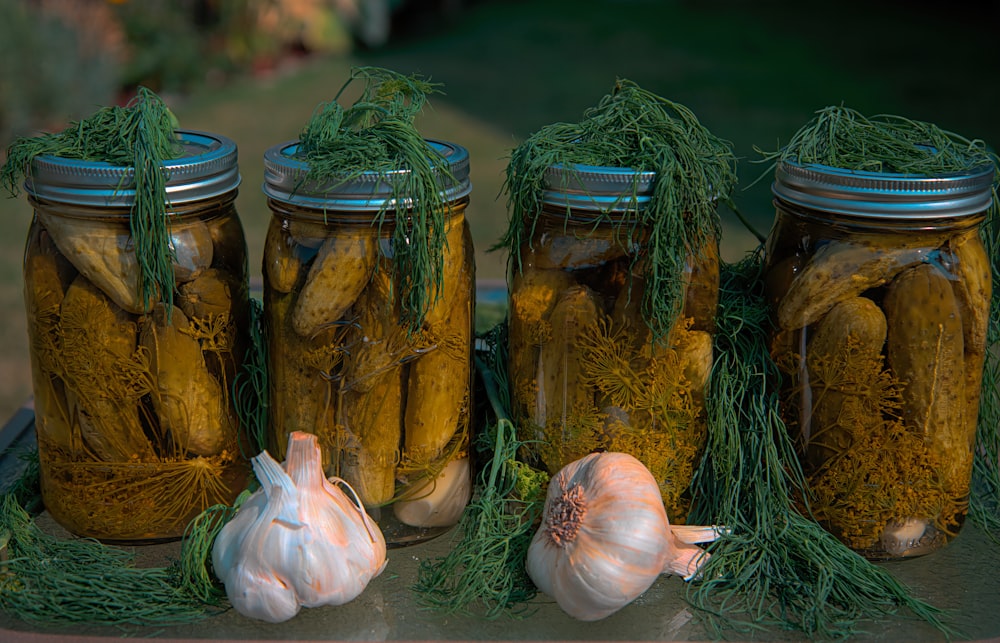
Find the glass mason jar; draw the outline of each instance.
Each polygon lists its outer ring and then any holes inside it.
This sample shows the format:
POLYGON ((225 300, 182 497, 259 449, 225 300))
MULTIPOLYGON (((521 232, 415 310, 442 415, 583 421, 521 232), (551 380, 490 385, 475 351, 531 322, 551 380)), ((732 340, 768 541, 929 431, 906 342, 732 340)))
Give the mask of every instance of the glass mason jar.
POLYGON ((646 230, 635 224, 636 212, 648 204, 656 173, 608 167, 576 166, 572 174, 555 165, 546 172, 541 215, 520 248, 510 274, 508 367, 513 411, 530 463, 553 474, 567 464, 596 450, 627 452, 642 461, 658 480, 670 522, 683 523, 691 504, 687 491, 706 437, 705 390, 713 356, 714 319, 719 297, 719 240, 712 235, 702 248, 689 248, 683 274, 676 275, 684 284, 683 308, 667 336, 656 341, 643 313, 646 276, 650 271, 646 230))
POLYGON ((246 245, 234 203, 239 181, 236 144, 222 136, 179 130, 184 155, 167 163, 168 229, 173 256, 173 306, 144 301, 139 292, 138 264, 130 231, 130 209, 135 200, 131 168, 48 156, 36 157, 25 187, 35 211, 25 249, 24 280, 42 497, 51 516, 71 533, 107 541, 139 542, 179 538, 190 520, 211 504, 230 503, 245 486, 248 469, 238 447, 239 423, 231 399, 231 386, 247 346, 248 308, 246 245))
POLYGON ((967 513, 991 293, 991 268, 978 231, 991 202, 992 166, 975 172, 942 176, 901 175, 779 162, 774 183, 776 218, 766 245, 765 281, 775 320, 772 354, 783 375, 782 393, 784 421, 795 438, 810 490, 810 507, 821 524, 852 549, 873 560, 918 556, 942 547, 957 534, 967 513))
POLYGON ((326 475, 344 479, 356 492, 392 547, 411 544, 437 536, 456 524, 471 496, 472 470, 470 455, 474 287, 474 251, 465 213, 470 192, 468 151, 448 142, 427 141, 450 164, 451 178, 441 174, 442 197, 446 205, 440 288, 419 283, 433 301, 417 330, 410 327, 400 307, 405 283, 395 267, 394 227, 408 211, 395 208, 392 180, 404 181, 406 169, 392 178, 369 172, 348 180, 319 185, 301 184, 309 165, 295 156, 298 142, 279 144, 265 152, 265 191, 273 215, 266 237, 263 261, 263 288, 269 375, 269 450, 283 459, 289 432, 302 431, 317 434, 322 448, 326 475))

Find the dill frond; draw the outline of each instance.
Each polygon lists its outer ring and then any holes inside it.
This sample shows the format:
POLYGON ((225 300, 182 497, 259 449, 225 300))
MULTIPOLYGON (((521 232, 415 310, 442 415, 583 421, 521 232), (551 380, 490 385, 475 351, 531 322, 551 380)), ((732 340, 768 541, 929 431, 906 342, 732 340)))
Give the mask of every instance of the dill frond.
POLYGON ((969 515, 983 531, 995 542, 1000 544, 1000 349, 1000 283, 1000 201, 997 196, 1000 175, 994 184, 994 197, 993 204, 980 231, 991 266, 993 290, 990 306, 986 356, 982 378, 979 416, 978 420, 969 515))
POLYGON ((770 165, 768 173, 778 160, 788 160, 803 164, 818 164, 841 169, 914 175, 938 175, 971 170, 995 164, 995 157, 981 140, 965 138, 958 134, 943 130, 934 124, 887 114, 880 114, 868 117, 850 108, 841 105, 826 107, 817 111, 813 119, 797 131, 788 143, 776 151, 768 152, 755 148, 770 165))
POLYGON ((439 93, 438 86, 417 76, 404 76, 394 71, 373 67, 356 67, 333 101, 318 106, 300 134, 297 155, 308 163, 309 169, 302 182, 337 187, 373 171, 393 191, 391 196, 373 217, 373 226, 391 225, 393 265, 404 321, 411 332, 416 332, 441 289, 446 235, 445 223, 451 209, 443 196, 443 188, 454 180, 447 161, 426 142, 414 124, 415 119, 426 104, 429 94, 439 93), (363 83, 362 95, 347 109, 336 101, 354 80, 363 83))
POLYGON ((736 180, 736 160, 729 143, 711 134, 688 108, 639 87, 632 81, 619 79, 613 90, 585 112, 580 123, 556 123, 543 127, 512 151, 503 188, 508 197, 509 227, 497 247, 508 247, 515 269, 521 269, 521 253, 531 239, 542 212, 541 195, 545 187, 544 172, 553 165, 571 168, 578 164, 632 169, 638 172, 656 171, 656 178, 648 207, 625 217, 599 213, 591 225, 607 224, 616 227, 615 239, 639 239, 638 230, 648 231, 647 244, 649 258, 648 285, 644 294, 642 313, 655 338, 664 339, 682 309, 684 285, 681 277, 690 248, 703 248, 705 240, 719 236, 721 225, 716 209, 717 202, 728 202, 736 180))
POLYGON ((178 582, 178 569, 171 567, 137 568, 132 553, 88 539, 66 539, 44 533, 10 494, 0 499, 0 532, 7 535, 4 573, 0 579, 0 608, 26 620, 40 623, 148 626, 189 623, 204 619, 211 614, 212 608, 178 582))
POLYGON ((139 292, 142 301, 148 307, 158 300, 172 306, 174 289, 173 260, 167 215, 168 199, 165 188, 167 178, 163 163, 180 157, 183 152, 174 132, 179 123, 160 97, 146 87, 139 87, 135 96, 125 107, 114 106, 102 108, 86 119, 72 123, 61 132, 18 138, 8 148, 6 162, 0 170, 0 185, 12 195, 18 195, 23 180, 31 175, 33 162, 36 157, 46 155, 69 159, 99 162, 133 168, 132 179, 135 195, 130 212, 130 231, 139 268, 139 292))

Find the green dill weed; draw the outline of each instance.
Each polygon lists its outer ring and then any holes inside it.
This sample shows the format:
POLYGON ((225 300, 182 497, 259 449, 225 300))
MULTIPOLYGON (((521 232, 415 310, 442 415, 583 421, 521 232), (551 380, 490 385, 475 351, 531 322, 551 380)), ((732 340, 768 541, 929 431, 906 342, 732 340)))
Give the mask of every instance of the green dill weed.
POLYGON ((115 542, 142 542, 180 538, 188 521, 210 505, 229 503, 244 486, 248 466, 240 453, 241 434, 231 389, 247 348, 248 295, 245 240, 234 204, 239 179, 235 144, 222 136, 176 129, 167 109, 145 90, 127 107, 106 109, 58 134, 15 142, 2 178, 10 189, 22 174, 34 215, 25 248, 24 275, 42 498, 51 516, 73 534, 115 542))
POLYGON ((726 201, 735 182, 735 160, 728 144, 710 134, 688 109, 644 90, 624 79, 576 124, 559 123, 542 128, 513 151, 505 180, 511 223, 502 244, 511 250, 509 373, 513 413, 528 463, 554 473, 565 465, 599 448, 632 453, 650 469, 659 483, 671 522, 683 522, 690 502, 687 488, 703 446, 705 430, 705 388, 712 361, 712 341, 719 275, 717 202, 726 201))
MULTIPOLYGON (((62 132, 16 139, 8 149, 7 160, 0 172, 0 183, 13 195, 19 193, 21 179, 32 180, 32 165, 36 158, 47 156, 85 161, 100 162, 133 169, 115 186, 134 195, 129 201, 129 230, 139 265, 136 296, 141 306, 147 311, 154 301, 172 303, 173 285, 171 241, 168 232, 165 163, 183 155, 183 146, 173 132, 179 123, 157 94, 142 86, 126 107, 104 107, 87 119, 72 123, 62 132)), ((116 190, 114 196, 126 199, 125 193, 116 190)))
POLYGON ((360 96, 348 107, 334 101, 319 106, 296 140, 274 146, 265 153, 265 192, 273 215, 265 241, 263 302, 268 378, 268 443, 279 459, 292 431, 316 433, 323 448, 325 471, 349 481, 391 545, 405 545, 434 537, 456 524, 471 495, 472 338, 474 315, 474 251, 465 213, 471 192, 468 151, 453 143, 423 139, 414 122, 436 85, 381 68, 354 68, 347 84, 361 83, 360 96))
POLYGON ((843 106, 821 110, 780 153, 768 157, 776 162, 776 217, 766 248, 766 276, 776 326, 771 353, 783 371, 783 416, 793 432, 809 484, 808 502, 816 518, 850 547, 870 558, 900 558, 925 554, 943 546, 956 536, 968 512, 982 390, 997 383, 982 380, 990 342, 993 264, 983 244, 982 224, 995 208, 993 188, 995 164, 979 142, 971 142, 927 124, 892 116, 865 117, 843 106))
POLYGON ((12 495, 6 493, 0 500, 0 530, 4 535, 5 560, 0 585, 0 608, 26 621, 37 624, 138 626, 151 627, 199 622, 219 611, 217 599, 213 604, 179 581, 182 575, 177 567, 137 567, 134 553, 88 539, 62 538, 42 531, 12 495))

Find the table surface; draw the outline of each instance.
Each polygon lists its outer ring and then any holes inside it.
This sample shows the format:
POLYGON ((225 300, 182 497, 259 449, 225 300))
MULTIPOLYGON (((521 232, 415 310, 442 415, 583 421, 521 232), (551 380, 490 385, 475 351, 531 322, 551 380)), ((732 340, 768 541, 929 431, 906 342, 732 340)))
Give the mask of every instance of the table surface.
MULTIPOLYGON (((286 623, 272 624, 247 619, 231 609, 195 624, 148 627, 129 626, 107 627, 92 625, 54 626, 23 621, 0 610, 0 641, 75 641, 83 637, 188 640, 661 640, 674 641, 714 639, 684 598, 685 584, 678 576, 660 577, 648 591, 622 610, 601 621, 586 623, 567 617, 549 597, 541 594, 530 603, 528 615, 517 618, 504 615, 492 620, 476 615, 447 615, 421 607, 412 588, 421 559, 443 556, 449 550, 451 533, 430 541, 389 551, 387 568, 354 601, 342 606, 305 609, 286 623)), ((916 597, 949 612, 949 623, 960 632, 959 640, 1000 640, 1000 547, 972 524, 967 524, 953 543, 926 557, 883 564, 916 597)), ((858 639, 893 641, 943 641, 942 633, 904 611, 898 615, 860 624, 858 639)), ((0 483, 13 474, 18 446, 33 443, 33 413, 25 406, 0 430, 0 483)), ((179 543, 134 547, 138 566, 163 566, 178 557, 179 543)), ((804 640, 803 633, 770 630, 754 634, 754 640, 804 640)), ((36 521, 47 532, 69 536, 43 512, 36 521)))

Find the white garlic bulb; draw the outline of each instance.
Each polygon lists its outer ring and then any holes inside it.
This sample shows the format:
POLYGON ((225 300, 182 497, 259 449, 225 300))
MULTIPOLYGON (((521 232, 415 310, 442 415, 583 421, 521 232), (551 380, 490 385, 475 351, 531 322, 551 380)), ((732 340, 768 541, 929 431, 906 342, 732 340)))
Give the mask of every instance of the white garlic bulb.
MULTIPOLYGON (((313 434, 293 432, 289 437, 286 471, 265 451, 253 459, 253 467, 261 486, 241 507, 234 518, 221 530, 213 546, 213 564, 216 574, 225 585, 228 598, 236 610, 245 616, 271 622, 282 622, 294 616, 302 606, 339 605, 354 599, 386 565, 386 547, 383 535, 355 498, 353 503, 340 487, 325 478, 322 471, 320 448, 313 434)), ((350 487, 335 477, 334 482, 350 487)))
POLYGON ((647 468, 633 456, 623 453, 606 452, 591 454, 565 466, 550 481, 540 527, 528 548, 526 571, 539 590, 553 597, 566 613, 580 620, 591 621, 606 617, 628 604, 649 588, 661 573, 678 573, 688 580, 696 575, 709 554, 692 543, 714 540, 720 532, 712 527, 683 527, 672 530, 667 518, 657 483, 647 468))

